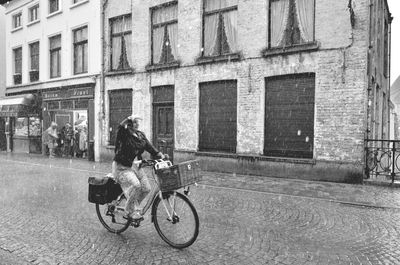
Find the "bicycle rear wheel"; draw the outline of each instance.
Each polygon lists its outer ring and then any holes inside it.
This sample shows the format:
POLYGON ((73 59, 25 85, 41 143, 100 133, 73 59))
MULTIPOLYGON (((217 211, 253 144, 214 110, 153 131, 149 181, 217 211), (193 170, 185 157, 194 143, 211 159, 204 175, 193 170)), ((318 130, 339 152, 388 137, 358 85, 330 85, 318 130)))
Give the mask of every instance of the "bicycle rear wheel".
POLYGON ((175 193, 169 192, 171 193, 163 193, 163 200, 158 195, 157 199, 153 202, 152 216, 155 228, 162 239, 172 247, 180 249, 185 248, 193 244, 197 238, 199 231, 199 220, 197 212, 195 208, 188 198, 182 194, 177 192, 175 193))
POLYGON ((100 221, 105 228, 110 232, 118 234, 124 232, 130 225, 131 221, 125 218, 125 213, 122 209, 125 205, 126 200, 127 199, 123 198, 117 202, 115 201, 111 203, 105 204, 104 205, 96 204, 96 209, 97 215, 100 221))

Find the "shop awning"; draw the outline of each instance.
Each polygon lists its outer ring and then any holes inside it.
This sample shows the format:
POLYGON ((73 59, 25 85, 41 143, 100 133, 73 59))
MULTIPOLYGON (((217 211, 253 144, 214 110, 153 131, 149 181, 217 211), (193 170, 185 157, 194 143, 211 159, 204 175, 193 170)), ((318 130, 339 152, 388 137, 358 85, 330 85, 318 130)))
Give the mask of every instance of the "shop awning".
POLYGON ((0 117, 25 117, 31 115, 36 115, 38 114, 34 107, 35 105, 35 99, 34 95, 30 94, 25 94, 27 95, 16 96, 12 96, 1 98, 0 99, 0 117))

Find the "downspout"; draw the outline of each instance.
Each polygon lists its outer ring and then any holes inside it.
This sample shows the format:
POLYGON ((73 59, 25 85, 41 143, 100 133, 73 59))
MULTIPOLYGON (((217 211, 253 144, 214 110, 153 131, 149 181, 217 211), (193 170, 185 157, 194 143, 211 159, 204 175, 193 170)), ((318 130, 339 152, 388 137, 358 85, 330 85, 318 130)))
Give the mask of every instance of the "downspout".
POLYGON ((371 130, 370 125, 370 118, 371 106, 370 106, 372 103, 370 98, 371 96, 371 76, 372 78, 371 69, 371 51, 373 47, 372 44, 372 38, 371 34, 372 30, 372 11, 373 5, 372 0, 370 0, 369 9, 369 21, 368 40, 367 65, 367 91, 366 114, 366 124, 364 142, 364 178, 369 178, 369 171, 367 166, 368 152, 368 145, 369 135, 371 130))
POLYGON ((105 34, 105 10, 108 3, 108 0, 104 0, 102 1, 101 20, 101 83, 100 87, 101 101, 101 118, 102 130, 104 133, 105 119, 105 53, 106 49, 105 34))
MULTIPOLYGON (((389 95, 387 100, 389 101, 387 103, 388 107, 388 129, 389 141, 390 139, 390 119, 391 113, 390 109, 389 104, 391 101, 391 58, 391 25, 393 18, 389 12, 388 31, 388 40, 389 44, 388 51, 388 55, 386 59, 388 60, 388 93, 389 95)), ((393 140, 395 140, 394 138, 393 136, 393 140)))

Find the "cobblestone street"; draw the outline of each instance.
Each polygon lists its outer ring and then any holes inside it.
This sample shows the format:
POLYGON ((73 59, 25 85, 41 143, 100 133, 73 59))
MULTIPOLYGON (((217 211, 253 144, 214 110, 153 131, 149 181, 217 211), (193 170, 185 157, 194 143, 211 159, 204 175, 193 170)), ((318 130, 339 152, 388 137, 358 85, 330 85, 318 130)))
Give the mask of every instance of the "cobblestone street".
POLYGON ((107 173, 109 165, 84 161, 56 159, 51 160, 41 157, 0 155, 0 202, 2 206, 0 222, 0 264, 174 264, 400 264, 400 207, 399 203, 400 189, 365 185, 353 185, 219 174, 204 172, 204 179, 190 196, 198 211, 200 219, 200 233, 196 242, 189 248, 182 250, 173 249, 159 237, 148 215, 139 228, 131 228, 120 235, 111 234, 104 229, 97 218, 94 205, 87 202, 87 177, 107 173))

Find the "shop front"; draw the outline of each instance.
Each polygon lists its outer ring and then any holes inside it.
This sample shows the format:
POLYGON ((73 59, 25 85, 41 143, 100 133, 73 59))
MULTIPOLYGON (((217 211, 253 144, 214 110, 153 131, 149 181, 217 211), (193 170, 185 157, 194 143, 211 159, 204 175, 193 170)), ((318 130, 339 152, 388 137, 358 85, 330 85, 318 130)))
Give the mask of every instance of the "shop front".
POLYGON ((22 153, 42 153, 42 131, 41 112, 39 99, 37 95, 29 94, 24 95, 12 96, 0 98, 0 135, 2 146, 5 146, 7 152, 22 153))
MULTIPOLYGON (((94 159, 93 141, 94 135, 94 86, 90 85, 84 86, 80 85, 79 87, 64 87, 43 91, 42 94, 43 99, 42 104, 43 127, 46 129, 50 126, 51 122, 57 123, 58 127, 57 129, 59 137, 58 149, 56 153, 59 156, 73 157, 94 159), (67 132, 71 127, 71 133, 67 132)), ((43 145, 43 153, 46 154, 46 149, 43 145)))

